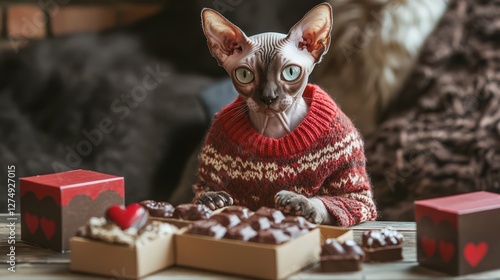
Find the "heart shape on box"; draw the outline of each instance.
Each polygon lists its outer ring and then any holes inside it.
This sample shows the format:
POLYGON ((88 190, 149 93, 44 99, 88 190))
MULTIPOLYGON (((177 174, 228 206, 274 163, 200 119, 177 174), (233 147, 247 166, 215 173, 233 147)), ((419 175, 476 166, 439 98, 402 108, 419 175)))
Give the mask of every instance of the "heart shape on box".
POLYGON ((146 210, 139 204, 135 203, 136 204, 131 204, 125 208, 119 205, 114 205, 108 208, 106 213, 106 217, 114 222, 123 230, 129 228, 144 215, 146 210))
POLYGON ((488 244, 484 242, 481 242, 477 244, 477 245, 473 243, 468 243, 464 248, 464 256, 467 261, 472 267, 476 267, 482 260, 486 254, 488 250, 488 244))
POLYGON ((422 246, 427 257, 429 258, 433 256, 435 254, 436 250, 436 240, 431 238, 426 237, 428 236, 423 236, 421 239, 422 246))
POLYGON ((39 220, 38 216, 30 214, 29 212, 26 212, 24 216, 24 219, 27 225, 29 232, 30 232, 32 236, 34 233, 38 228, 39 224, 39 220))
POLYGON ((440 254, 442 257, 443 261, 447 263, 448 262, 452 259, 455 252, 454 244, 451 242, 440 241, 439 244, 439 250, 440 254))
POLYGON ((54 220, 50 220, 45 217, 42 217, 40 222, 42 230, 47 240, 49 240, 51 239, 55 232, 55 222, 54 220))

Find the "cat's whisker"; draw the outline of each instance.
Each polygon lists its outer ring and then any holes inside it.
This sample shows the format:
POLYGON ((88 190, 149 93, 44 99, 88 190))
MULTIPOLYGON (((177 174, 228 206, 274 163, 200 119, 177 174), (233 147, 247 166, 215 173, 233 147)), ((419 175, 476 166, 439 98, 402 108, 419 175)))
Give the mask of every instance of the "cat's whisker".
POLYGON ((240 110, 235 111, 234 115, 233 115, 231 120, 228 121, 228 126, 232 125, 241 115, 246 114, 249 110, 250 109, 246 106, 242 106, 238 108, 240 110))
POLYGON ((232 110, 229 110, 220 115, 219 117, 221 117, 221 118, 228 114, 232 113, 236 111, 238 111, 242 109, 249 108, 245 105, 247 104, 241 104, 241 105, 231 109, 232 110))

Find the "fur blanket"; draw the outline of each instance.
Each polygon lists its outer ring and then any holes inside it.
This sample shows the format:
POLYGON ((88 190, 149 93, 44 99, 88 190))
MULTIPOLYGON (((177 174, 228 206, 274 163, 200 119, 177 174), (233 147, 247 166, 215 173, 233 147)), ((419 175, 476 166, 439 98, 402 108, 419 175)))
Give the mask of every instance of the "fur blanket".
POLYGON ((396 101, 377 130, 366 137, 366 150, 368 161, 368 168, 374 185, 375 195, 382 219, 387 220, 413 220, 413 200, 482 190, 500 192, 500 20, 500 1, 450 0, 448 10, 424 46, 419 61, 400 92, 396 101))

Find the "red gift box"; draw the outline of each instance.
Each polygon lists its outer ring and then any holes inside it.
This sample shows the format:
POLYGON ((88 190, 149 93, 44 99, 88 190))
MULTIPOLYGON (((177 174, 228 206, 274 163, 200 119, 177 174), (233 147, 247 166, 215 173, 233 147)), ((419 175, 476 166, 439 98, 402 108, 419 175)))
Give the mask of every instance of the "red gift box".
POLYGON ((477 192, 438 198, 415 201, 415 217, 417 224, 417 254, 420 265, 454 275, 459 275, 478 272, 500 268, 500 243, 498 238, 500 230, 500 194, 481 191, 477 192))
POLYGON ((83 225, 93 216, 103 216, 110 205, 124 203, 124 178, 85 170, 75 170, 67 172, 20 178, 21 208, 21 237, 24 241, 57 251, 69 251, 69 238, 74 236, 79 227, 83 225))

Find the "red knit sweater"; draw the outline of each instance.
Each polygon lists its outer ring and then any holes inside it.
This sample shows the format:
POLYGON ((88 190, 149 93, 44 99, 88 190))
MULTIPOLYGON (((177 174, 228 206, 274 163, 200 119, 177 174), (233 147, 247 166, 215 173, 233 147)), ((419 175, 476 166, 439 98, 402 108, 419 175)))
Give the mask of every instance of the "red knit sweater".
POLYGON ((254 210, 262 206, 274 207, 274 195, 281 190, 289 190, 310 197, 315 197, 321 200, 340 226, 349 226, 377 218, 376 209, 372 197, 371 184, 365 170, 365 159, 362 139, 352 123, 325 92, 317 86, 308 84, 303 95, 309 104, 309 110, 306 117, 299 126, 289 134, 279 139, 269 138, 258 133, 250 123, 248 114, 240 114, 241 106, 246 106, 241 97, 223 109, 216 116, 207 136, 200 156, 199 177, 200 181, 193 187, 197 197, 206 191, 227 191, 233 198, 236 205, 246 206, 254 210))

